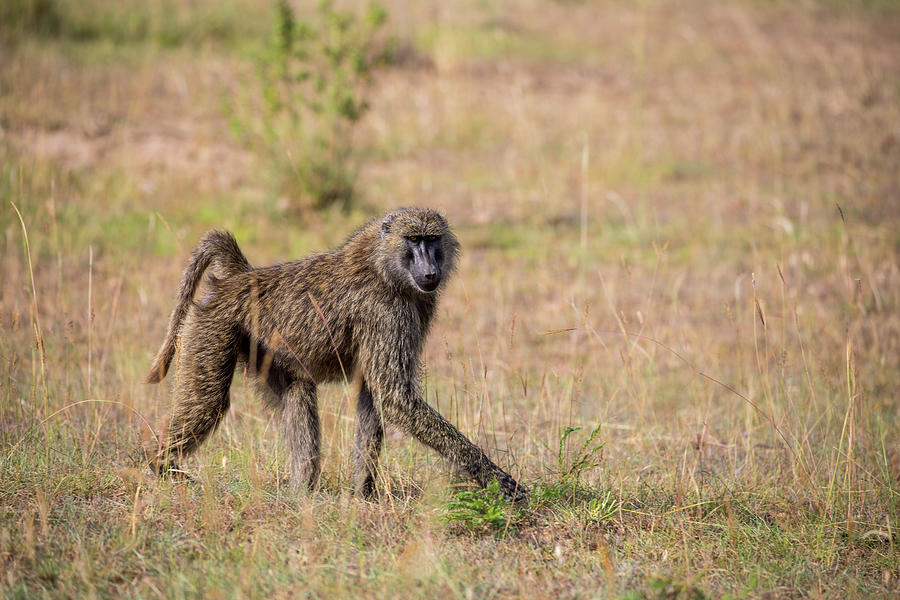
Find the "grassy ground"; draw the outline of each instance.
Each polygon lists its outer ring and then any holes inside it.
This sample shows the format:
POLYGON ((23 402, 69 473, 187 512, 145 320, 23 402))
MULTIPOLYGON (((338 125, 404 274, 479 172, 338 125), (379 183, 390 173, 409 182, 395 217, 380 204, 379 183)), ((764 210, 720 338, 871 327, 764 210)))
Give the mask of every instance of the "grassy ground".
POLYGON ((297 211, 260 159, 228 133, 223 101, 247 84, 250 48, 268 32, 271 12, 268 2, 126 3, 16 0, 0 11, 0 266, 0 589, 7 597, 324 597, 894 597, 900 590, 900 234, 900 13, 891 2, 544 2, 388 3, 392 30, 403 42, 405 58, 378 78, 359 134, 362 199, 347 213, 297 211), (464 244, 464 256, 426 350, 428 399, 535 491, 529 506, 514 508, 463 492, 435 457, 399 433, 389 434, 378 502, 353 498, 350 453, 354 408, 345 387, 325 387, 321 400, 326 449, 323 490, 307 496, 286 488, 278 430, 238 376, 227 421, 189 464, 194 483, 157 482, 145 468, 139 447, 168 412, 170 390, 139 383, 162 337, 184 259, 207 227, 232 228, 253 263, 266 264, 334 246, 361 221, 390 207, 411 203, 444 209, 464 244))

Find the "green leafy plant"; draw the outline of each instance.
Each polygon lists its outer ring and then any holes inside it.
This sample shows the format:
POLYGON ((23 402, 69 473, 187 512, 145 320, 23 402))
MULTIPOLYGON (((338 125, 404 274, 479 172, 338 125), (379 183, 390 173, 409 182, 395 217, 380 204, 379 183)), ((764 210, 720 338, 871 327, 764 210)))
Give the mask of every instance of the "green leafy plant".
POLYGON ((600 453, 606 442, 595 442, 602 426, 599 425, 591 431, 588 437, 574 453, 570 455, 566 450, 567 442, 571 434, 582 428, 569 426, 563 432, 560 438, 557 453, 558 474, 555 480, 540 482, 536 484, 532 496, 532 505, 537 506, 551 504, 563 499, 575 500, 578 495, 586 496, 583 481, 583 474, 599 465, 600 453))
POLYGON ((681 581, 666 577, 657 577, 650 580, 645 589, 632 590, 621 596, 621 600, 704 600, 709 597, 694 583, 687 581, 681 581))
POLYGON ((442 518, 447 521, 460 524, 468 530, 488 530, 502 536, 513 530, 512 523, 516 520, 512 503, 505 499, 499 488, 499 484, 496 479, 485 488, 477 490, 455 490, 446 506, 447 510, 442 518))
POLYGON ((604 496, 591 498, 587 503, 585 507, 585 511, 587 519, 594 522, 602 522, 610 519, 618 513, 621 505, 620 500, 613 496, 612 491, 608 491, 604 496))
POLYGON ((371 4, 361 16, 337 9, 330 0, 321 1, 314 12, 305 18, 299 18, 287 0, 278 0, 276 4, 276 26, 267 47, 256 59, 260 98, 232 110, 231 119, 233 129, 263 153, 275 168, 281 191, 290 197, 298 197, 317 210, 334 205, 348 207, 355 197, 355 182, 360 158, 353 131, 369 107, 367 94, 375 71, 389 63, 391 44, 381 33, 388 13, 381 5, 371 4))
POLYGON ((602 427, 602 423, 592 430, 590 434, 569 461, 566 460, 565 446, 568 436, 582 428, 569 426, 565 429, 560 439, 558 453, 558 466, 561 477, 579 480, 584 472, 595 467, 598 461, 598 454, 604 446, 606 442, 594 443, 602 427))

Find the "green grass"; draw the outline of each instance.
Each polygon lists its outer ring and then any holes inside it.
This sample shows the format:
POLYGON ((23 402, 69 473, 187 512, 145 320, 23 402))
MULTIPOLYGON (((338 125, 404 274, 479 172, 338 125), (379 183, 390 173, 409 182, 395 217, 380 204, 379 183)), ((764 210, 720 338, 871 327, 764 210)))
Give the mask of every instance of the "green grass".
POLYGON ((202 2, 189 5, 169 0, 153 0, 149 2, 97 2, 85 3, 68 0, 9 0, 0 13, 0 33, 11 39, 19 39, 34 35, 52 39, 65 39, 77 41, 107 41, 117 45, 151 42, 162 46, 197 45, 211 42, 232 43, 241 38, 265 32, 266 18, 254 10, 254 3, 244 0, 227 0, 223 2, 202 2))

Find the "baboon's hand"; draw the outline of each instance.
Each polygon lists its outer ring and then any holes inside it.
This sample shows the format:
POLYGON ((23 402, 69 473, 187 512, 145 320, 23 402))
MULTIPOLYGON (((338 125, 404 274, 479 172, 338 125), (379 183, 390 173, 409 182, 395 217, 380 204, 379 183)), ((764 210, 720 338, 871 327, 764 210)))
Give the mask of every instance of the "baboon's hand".
POLYGON ((503 473, 497 477, 500 489, 501 492, 508 501, 517 503, 527 500, 528 495, 528 491, 524 486, 520 485, 517 481, 507 474, 503 473))

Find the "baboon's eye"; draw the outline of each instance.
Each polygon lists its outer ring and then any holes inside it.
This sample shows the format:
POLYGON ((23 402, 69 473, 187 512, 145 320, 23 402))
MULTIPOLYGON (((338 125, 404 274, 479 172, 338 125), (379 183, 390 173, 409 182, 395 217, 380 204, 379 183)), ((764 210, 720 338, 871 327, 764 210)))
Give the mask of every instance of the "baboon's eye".
POLYGON ((411 242, 416 243, 420 240, 420 236, 409 236, 407 239, 411 242))
POLYGON ((433 242, 437 240, 439 236, 435 235, 428 235, 427 237, 426 235, 426 240, 430 242, 433 242))

